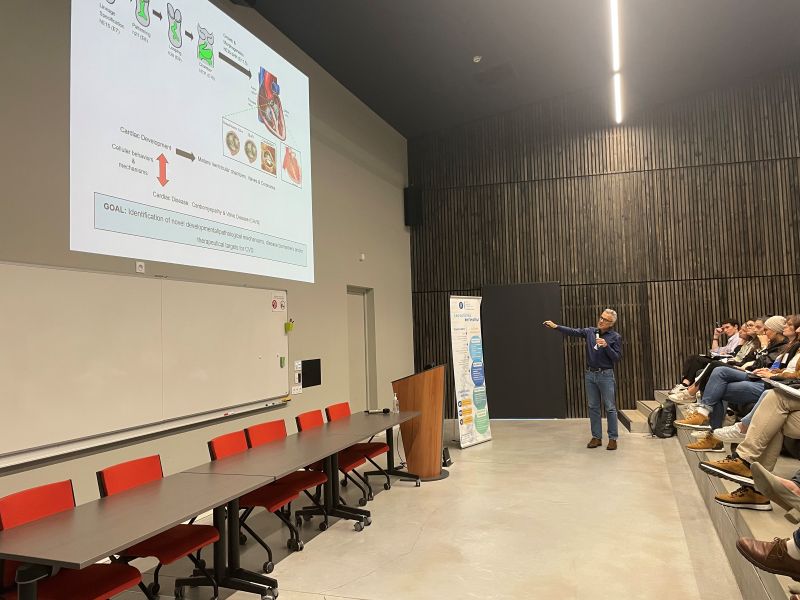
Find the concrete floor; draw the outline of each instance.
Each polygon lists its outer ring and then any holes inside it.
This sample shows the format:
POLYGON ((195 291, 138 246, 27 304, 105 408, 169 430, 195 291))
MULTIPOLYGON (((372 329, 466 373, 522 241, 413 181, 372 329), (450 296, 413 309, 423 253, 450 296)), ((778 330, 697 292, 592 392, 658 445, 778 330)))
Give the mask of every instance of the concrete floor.
MULTIPOLYGON (((256 515, 252 521, 257 530, 264 529, 279 561, 272 575, 280 581, 280 600, 566 599, 737 600, 742 598, 676 438, 661 440, 622 431, 618 452, 584 448, 590 436, 587 421, 493 421, 493 441, 465 450, 450 448, 454 464, 447 479, 417 487, 400 481, 386 493, 375 480, 376 498, 370 505, 374 523, 360 534, 347 522, 338 522, 322 534, 313 523, 303 527, 305 550, 285 556, 285 533, 272 515, 256 515)), ((256 570, 264 560, 263 550, 250 542, 244 549, 243 566, 256 570)), ((174 566, 164 571, 162 596, 171 597, 174 566)), ((221 597, 236 600, 259 598, 253 594, 222 592, 221 597)), ((191 590, 186 598, 210 598, 210 591, 191 590)), ((143 597, 139 594, 127 593, 119 598, 143 597)))

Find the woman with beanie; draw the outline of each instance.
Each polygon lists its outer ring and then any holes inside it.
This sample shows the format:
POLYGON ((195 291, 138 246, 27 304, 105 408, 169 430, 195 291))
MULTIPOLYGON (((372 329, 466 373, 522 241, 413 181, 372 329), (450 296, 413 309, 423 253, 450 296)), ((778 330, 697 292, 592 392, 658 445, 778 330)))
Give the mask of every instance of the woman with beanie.
MULTIPOLYGON (((724 401, 742 404, 757 401, 764 389, 764 385, 760 378, 745 371, 729 367, 721 367, 714 370, 709 379, 697 410, 687 418, 675 421, 676 426, 682 428, 709 431, 721 427, 725 411, 724 401)), ((781 316, 772 316, 765 323, 765 334, 768 340, 768 346, 758 354, 750 369, 755 370, 772 367, 777 358, 786 352, 787 338, 783 335, 787 320, 781 316)), ((689 449, 696 451, 725 451, 722 441, 715 439, 710 433, 707 437, 689 445, 689 449)))

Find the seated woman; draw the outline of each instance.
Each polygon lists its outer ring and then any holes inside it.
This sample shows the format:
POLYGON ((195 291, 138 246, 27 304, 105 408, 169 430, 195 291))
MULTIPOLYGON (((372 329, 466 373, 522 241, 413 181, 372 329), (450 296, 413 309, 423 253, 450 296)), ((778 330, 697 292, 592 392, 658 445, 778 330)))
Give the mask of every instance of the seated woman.
MULTIPOLYGON (((769 345, 758 357, 750 368, 754 373, 730 367, 722 367, 715 369, 711 375, 697 410, 687 418, 675 421, 676 427, 709 431, 721 427, 725 411, 725 402, 741 404, 756 402, 764 390, 765 385, 756 371, 775 365, 775 361, 787 351, 787 337, 783 334, 790 333, 794 337, 794 327, 787 327, 786 318, 777 315, 767 320, 765 332, 769 340, 769 345)), ((710 435, 694 444, 690 444, 688 448, 695 451, 724 451, 722 442, 710 435)))
MULTIPOLYGON (((794 341, 787 355, 793 355, 788 361, 785 369, 770 370, 767 374, 764 370, 759 371, 764 377, 780 381, 800 379, 800 315, 793 315, 790 319, 795 328, 795 336, 794 341)), ((724 442, 733 443, 739 443, 743 441, 756 411, 764 398, 765 392, 746 416, 739 422, 713 431, 714 437, 724 442)))
POLYGON ((754 321, 746 321, 739 333, 740 345, 734 350, 734 354, 728 361, 709 361, 689 387, 671 392, 668 398, 677 404, 687 404, 696 402, 697 394, 703 390, 713 370, 720 366, 743 367, 755 359, 757 353, 761 348, 761 343, 759 338, 755 333, 754 321))

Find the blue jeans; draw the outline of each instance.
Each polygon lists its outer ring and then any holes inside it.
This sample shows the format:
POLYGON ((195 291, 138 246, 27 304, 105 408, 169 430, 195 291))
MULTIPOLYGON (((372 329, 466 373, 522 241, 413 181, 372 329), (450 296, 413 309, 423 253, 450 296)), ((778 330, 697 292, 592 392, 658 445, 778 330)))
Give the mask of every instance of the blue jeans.
POLYGON ((728 367, 719 367, 712 372, 702 396, 701 403, 710 409, 710 422, 712 429, 720 428, 724 419, 726 403, 745 404, 757 401, 764 390, 765 386, 763 382, 750 380, 746 372, 728 367))
POLYGON ((744 417, 743 417, 741 421, 743 425, 749 426, 756 411, 760 405, 762 400, 766 394, 770 390, 765 390, 761 395, 756 403, 749 413, 744 417))
POLYGON ((591 434, 593 438, 602 439, 601 400, 606 410, 608 434, 609 439, 614 440, 618 439, 618 426, 617 411, 615 403, 615 379, 613 370, 610 369, 596 372, 586 370, 585 380, 590 419, 591 434))

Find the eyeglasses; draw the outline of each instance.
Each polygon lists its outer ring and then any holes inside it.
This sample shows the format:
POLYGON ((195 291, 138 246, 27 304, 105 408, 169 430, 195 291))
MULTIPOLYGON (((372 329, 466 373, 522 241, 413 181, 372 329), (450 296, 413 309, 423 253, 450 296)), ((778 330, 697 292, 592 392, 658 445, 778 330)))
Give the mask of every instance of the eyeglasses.
POLYGON ((612 323, 614 322, 613 319, 608 319, 604 317, 601 315, 599 318, 600 321, 608 323, 612 323))

